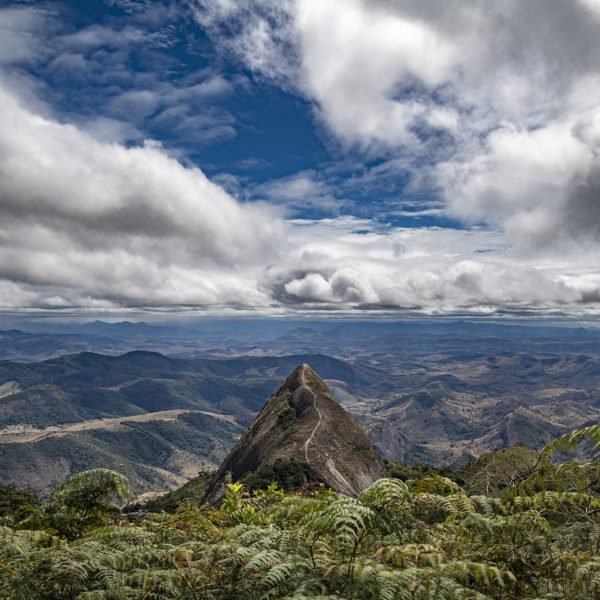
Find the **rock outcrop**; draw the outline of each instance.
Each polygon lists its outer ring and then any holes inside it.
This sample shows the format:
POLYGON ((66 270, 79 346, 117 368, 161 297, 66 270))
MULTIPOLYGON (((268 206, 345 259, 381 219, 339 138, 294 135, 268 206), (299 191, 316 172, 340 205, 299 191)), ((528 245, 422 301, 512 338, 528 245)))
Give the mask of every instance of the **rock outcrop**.
POLYGON ((224 460, 206 494, 205 501, 216 504, 222 499, 226 482, 240 480, 248 473, 256 470, 262 465, 271 464, 278 458, 295 459, 308 464, 313 474, 333 489, 346 495, 355 496, 384 474, 384 462, 357 421, 336 402, 327 386, 308 364, 299 365, 269 399, 255 419, 224 460))

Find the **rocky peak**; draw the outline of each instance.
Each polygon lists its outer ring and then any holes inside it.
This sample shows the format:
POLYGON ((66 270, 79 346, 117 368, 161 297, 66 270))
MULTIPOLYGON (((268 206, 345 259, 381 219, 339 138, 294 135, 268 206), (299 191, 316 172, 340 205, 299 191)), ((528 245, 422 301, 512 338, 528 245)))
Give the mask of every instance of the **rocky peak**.
POLYGON ((270 397, 258 415, 225 459, 207 493, 205 500, 214 503, 219 502, 227 480, 238 480, 248 473, 266 464, 271 464, 278 458, 292 458, 308 464, 315 475, 335 490, 354 497, 383 474, 384 468, 383 460, 355 419, 336 402, 326 384, 308 364, 304 363, 296 368, 270 397))

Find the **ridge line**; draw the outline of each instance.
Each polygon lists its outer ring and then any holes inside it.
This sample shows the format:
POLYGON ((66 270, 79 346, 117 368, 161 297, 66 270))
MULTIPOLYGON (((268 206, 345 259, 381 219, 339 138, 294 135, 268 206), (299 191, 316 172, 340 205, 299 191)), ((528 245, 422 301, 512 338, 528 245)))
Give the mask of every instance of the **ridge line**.
POLYGON ((320 411, 317 406, 317 396, 313 390, 306 384, 305 373, 306 366, 302 364, 301 377, 302 387, 306 388, 313 397, 313 405, 319 417, 318 421, 309 437, 305 442, 304 447, 306 463, 310 465, 308 454, 308 446, 315 434, 321 423, 322 419, 322 415, 320 411))

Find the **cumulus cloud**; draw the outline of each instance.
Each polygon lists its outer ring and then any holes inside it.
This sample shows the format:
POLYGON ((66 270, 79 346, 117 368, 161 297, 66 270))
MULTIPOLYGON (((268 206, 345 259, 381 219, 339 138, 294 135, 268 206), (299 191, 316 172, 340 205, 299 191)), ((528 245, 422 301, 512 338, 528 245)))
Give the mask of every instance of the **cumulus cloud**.
POLYGON ((118 307, 234 307, 264 310, 414 310, 432 313, 467 311, 485 314, 500 310, 559 310, 593 302, 598 292, 598 279, 588 272, 566 274, 555 264, 528 264, 517 257, 506 256, 503 235, 494 232, 428 228, 394 229, 380 226, 369 220, 341 217, 312 221, 302 220, 282 221, 274 208, 265 204, 240 204, 196 168, 183 166, 155 143, 130 148, 96 139, 79 128, 36 114, 10 93, 1 91, 0 102, 0 306, 10 308, 66 309, 76 307, 103 309, 118 307))
MULTIPOLYGON (((311 101, 317 118, 344 149, 361 151, 363 157, 384 159, 364 179, 411 171, 409 190, 433 189, 444 203, 443 213, 470 226, 482 224, 504 233, 513 259, 540 265, 566 253, 572 264, 586 264, 600 244, 600 66, 595 58, 600 51, 600 4, 595 0, 482 0, 458 5, 440 0, 334 0, 330 2, 253 0, 241 7, 235 3, 197 0, 197 18, 205 28, 227 38, 225 47, 259 75, 291 89, 311 101), (239 24, 224 34, 223 20, 239 24), (252 44, 255 31, 261 42, 252 44)), ((321 280, 307 273, 286 287, 298 296, 333 297, 321 280)))
POLYGON ((530 131, 507 127, 496 130, 488 138, 485 149, 470 160, 448 162, 439 166, 439 176, 444 188, 448 206, 451 213, 465 220, 491 223, 505 229, 510 239, 518 245, 550 247, 560 240, 571 241, 587 229, 595 226, 594 212, 575 210, 575 204, 584 201, 583 189, 593 185, 590 177, 595 169, 596 158, 594 148, 582 141, 582 137, 575 134, 572 123, 568 121, 549 125, 530 131), (581 215, 584 221, 577 223, 581 215))
POLYGON ((575 250, 600 245, 600 142, 598 125, 600 108, 580 115, 575 114, 532 130, 503 127, 496 130, 490 135, 480 153, 467 160, 446 162, 438 166, 437 173, 443 187, 449 213, 468 222, 486 222, 503 229, 515 246, 532 249, 541 252, 575 250))
MULTIPOLYGON (((198 1, 198 17, 204 26, 223 33, 218 26, 224 20, 245 17, 228 41, 228 47, 254 70, 277 81, 283 79, 312 101, 319 116, 340 142, 386 153, 401 146, 403 153, 430 152, 439 142, 440 129, 454 142, 455 157, 466 164, 492 151, 512 130, 523 138, 534 153, 535 139, 525 140, 529 133, 541 143, 570 142, 568 129, 598 107, 600 68, 595 58, 600 50, 599 23, 589 15, 598 11, 596 0, 533 0, 525 3, 514 0, 483 0, 458 6, 437 0, 408 0, 404 2, 353 0, 335 0, 324 3, 301 0, 279 3, 260 0, 244 4, 242 9, 236 3, 198 1), (256 37, 268 37, 268 43, 250 44, 245 41, 256 37), (556 136, 561 125, 565 130, 560 141, 556 136), (549 128, 547 134, 534 132, 539 129, 549 128)), ((553 149, 544 168, 552 170, 553 149)))
MULTIPOLYGON (((501 234, 487 231, 470 231, 432 228, 381 230, 369 223, 355 220, 336 219, 331 221, 297 222, 292 235, 294 243, 284 264, 273 265, 266 272, 260 287, 283 305, 295 308, 306 307, 323 309, 410 310, 431 313, 473 312, 479 314, 492 314, 500 310, 516 312, 539 311, 568 311, 591 301, 598 279, 586 274, 564 278, 560 272, 564 266, 552 261, 534 263, 503 253, 505 241, 501 234)), ((590 255, 587 262, 578 267, 591 269, 595 262, 590 255)))
POLYGON ((506 119, 525 126, 535 126, 560 113, 568 102, 579 108, 591 105, 593 99, 568 97, 581 80, 599 74, 594 56, 600 48, 597 23, 589 17, 589 1, 535 0, 529 2, 484 0, 459 6, 438 0, 396 2, 356 0, 334 0, 327 3, 298 0, 281 3, 265 0, 241 4, 198 0, 197 16, 203 26, 223 34, 223 22, 238 23, 226 46, 257 72, 278 81, 282 79, 315 102, 315 108, 333 133, 341 140, 365 146, 395 147, 424 141, 422 133, 446 129, 463 141, 464 131, 482 133, 506 119))
POLYGON ((250 300, 257 294, 245 288, 244 279, 247 270, 278 254, 282 224, 266 206, 258 204, 242 206, 206 177, 199 169, 184 167, 154 144, 131 148, 99 141, 72 125, 60 123, 31 112, 5 91, 1 91, 0 103, 0 277, 6 280, 31 286, 39 285, 77 290, 64 300, 77 302, 76 295, 97 296, 126 303, 218 304, 222 302, 250 300))
POLYGON ((312 221, 302 220, 282 221, 275 210, 264 204, 240 204, 196 168, 184 167, 156 144, 130 148, 96 139, 77 127, 35 114, 5 90, 0 95, 0 305, 5 308, 30 307, 44 309, 134 307, 230 307, 295 310, 313 309, 412 310, 434 313, 469 311, 485 314, 501 310, 567 310, 593 303, 599 292, 598 278, 585 270, 592 263, 580 265, 584 272, 565 275, 558 264, 529 264, 522 257, 506 256, 504 236, 496 232, 429 228, 395 229, 378 226, 373 221, 342 217, 312 221))

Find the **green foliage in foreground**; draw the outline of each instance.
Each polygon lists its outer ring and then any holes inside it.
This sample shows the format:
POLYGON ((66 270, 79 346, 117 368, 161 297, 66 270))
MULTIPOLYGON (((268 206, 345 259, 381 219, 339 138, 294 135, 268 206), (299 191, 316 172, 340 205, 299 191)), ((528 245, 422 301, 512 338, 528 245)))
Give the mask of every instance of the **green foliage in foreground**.
MULTIPOLYGON (((516 599, 588 599, 600 597, 600 499, 595 490, 599 472, 597 461, 553 463, 552 453, 567 451, 583 441, 600 446, 600 425, 565 436, 542 451, 525 476, 505 489, 500 496, 470 495, 456 483, 435 473, 418 480, 381 479, 354 500, 321 488, 307 495, 287 493, 274 485, 249 495, 241 483, 230 484, 220 509, 183 503, 174 514, 161 513, 134 521, 116 518, 111 525, 92 528, 92 523, 79 517, 78 526, 58 531, 41 518, 38 529, 25 529, 27 522, 0 529, 0 597, 10 599, 160 599, 221 600, 295 598, 321 598, 357 600, 516 599)), ((107 497, 124 494, 123 481, 105 472, 105 494, 90 494, 95 514, 104 520, 111 511, 107 497)), ((99 480, 83 473, 75 484, 67 480, 62 489, 77 500, 78 511, 86 505, 85 485, 99 480)), ((59 492, 52 500, 58 510, 65 495, 59 492)), ((40 511, 48 519, 54 512, 40 511)))
POLYGON ((40 503, 39 498, 34 494, 20 489, 12 485, 0 485, 0 519, 5 518, 12 520, 16 519, 20 520, 25 518, 26 514, 38 507, 40 503))
POLYGON ((248 490, 267 489, 271 483, 275 483, 285 491, 290 491, 298 489, 305 484, 318 482, 311 470, 309 464, 290 458, 278 458, 271 464, 265 464, 260 466, 257 470, 246 475, 243 480, 245 486, 248 490))

